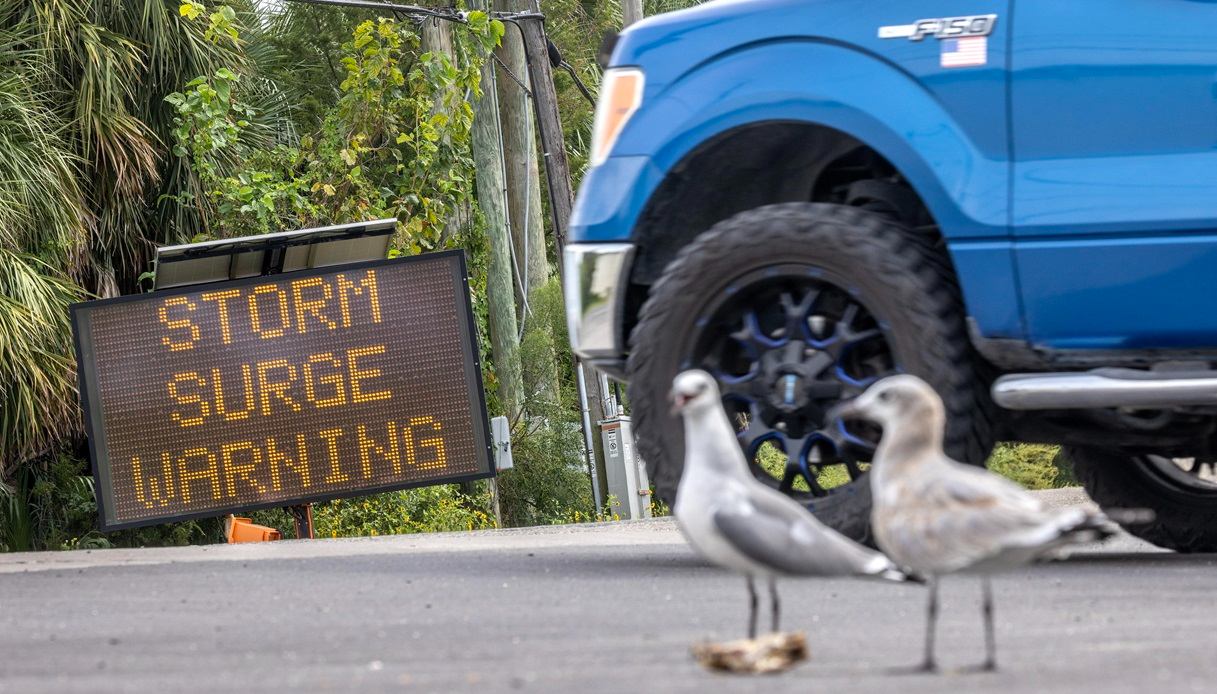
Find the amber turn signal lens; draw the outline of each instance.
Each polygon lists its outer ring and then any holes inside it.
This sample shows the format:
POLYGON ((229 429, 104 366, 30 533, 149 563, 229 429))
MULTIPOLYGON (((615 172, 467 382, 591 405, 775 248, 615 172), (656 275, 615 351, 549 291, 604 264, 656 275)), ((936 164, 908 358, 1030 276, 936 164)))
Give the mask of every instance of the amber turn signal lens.
POLYGON ((608 156, 618 137, 630 118, 641 104, 644 84, 644 76, 641 70, 634 68, 615 68, 605 72, 602 83, 600 95, 596 110, 591 161, 592 167, 601 164, 608 156))

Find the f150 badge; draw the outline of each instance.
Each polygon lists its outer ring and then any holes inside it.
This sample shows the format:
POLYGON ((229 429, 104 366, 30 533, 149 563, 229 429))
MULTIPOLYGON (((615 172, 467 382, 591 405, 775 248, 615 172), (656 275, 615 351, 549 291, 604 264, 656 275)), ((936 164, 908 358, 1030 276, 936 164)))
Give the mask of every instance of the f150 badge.
POLYGON ((940 40, 940 66, 946 68, 981 66, 987 64, 987 38, 993 31, 997 18, 995 14, 921 19, 910 24, 883 26, 878 29, 878 37, 883 39, 906 38, 914 42, 919 42, 930 36, 940 40))

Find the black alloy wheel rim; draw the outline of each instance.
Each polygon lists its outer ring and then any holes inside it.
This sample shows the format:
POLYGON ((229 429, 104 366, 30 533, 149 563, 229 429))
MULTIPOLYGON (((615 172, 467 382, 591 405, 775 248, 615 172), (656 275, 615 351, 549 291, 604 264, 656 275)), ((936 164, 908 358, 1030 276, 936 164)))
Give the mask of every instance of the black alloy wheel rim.
POLYGON ((864 474, 878 441, 879 429, 865 422, 827 421, 828 408, 843 400, 857 396, 876 380, 899 371, 885 327, 857 296, 826 277, 822 270, 805 264, 785 264, 749 272, 729 284, 697 317, 688 367, 704 368, 718 380, 726 410, 755 475, 809 505, 853 484, 864 474), (768 442, 777 447, 786 458, 780 469, 765 469, 761 463, 761 449, 768 442), (839 464, 848 474, 848 482, 839 486, 820 483, 824 472, 839 464))
POLYGON ((1202 496, 1217 499, 1217 462, 1208 457, 1174 458, 1161 455, 1140 455, 1140 460, 1153 476, 1175 491, 1195 496, 1202 496))

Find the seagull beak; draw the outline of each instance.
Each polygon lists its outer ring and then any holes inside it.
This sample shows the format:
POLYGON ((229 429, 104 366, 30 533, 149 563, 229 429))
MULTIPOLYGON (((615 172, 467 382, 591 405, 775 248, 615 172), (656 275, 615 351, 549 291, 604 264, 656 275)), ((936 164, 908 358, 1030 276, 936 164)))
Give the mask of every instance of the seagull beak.
POLYGON ((682 413, 684 408, 692 398, 692 396, 676 393, 672 393, 670 396, 672 403, 670 414, 674 416, 678 416, 682 413))
POLYGON ((857 398, 843 401, 830 408, 826 413, 826 422, 832 422, 838 420, 863 418, 863 410, 857 406, 857 398))

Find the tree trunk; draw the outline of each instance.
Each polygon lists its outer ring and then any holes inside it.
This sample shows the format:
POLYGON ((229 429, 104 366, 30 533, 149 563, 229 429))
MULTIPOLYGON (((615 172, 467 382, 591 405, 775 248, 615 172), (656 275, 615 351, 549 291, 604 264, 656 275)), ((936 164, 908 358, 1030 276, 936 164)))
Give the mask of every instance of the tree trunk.
MULTIPOLYGON (((511 258, 511 240, 506 230, 507 220, 504 191, 505 187, 494 64, 488 60, 482 68, 482 96, 476 103, 471 137, 475 166, 475 178, 478 202, 485 218, 489 249, 487 273, 487 297, 492 358, 499 385, 499 396, 506 416, 513 424, 521 415, 523 396, 519 338, 511 258)), ((502 519, 497 484, 492 480, 490 487, 496 521, 501 527, 502 519)), ((488 0, 471 0, 470 7, 476 9, 486 6, 488 0)))

